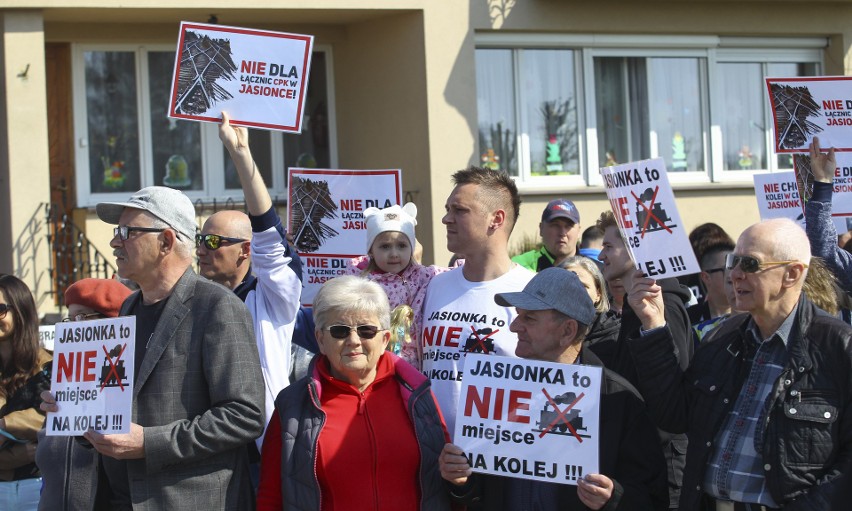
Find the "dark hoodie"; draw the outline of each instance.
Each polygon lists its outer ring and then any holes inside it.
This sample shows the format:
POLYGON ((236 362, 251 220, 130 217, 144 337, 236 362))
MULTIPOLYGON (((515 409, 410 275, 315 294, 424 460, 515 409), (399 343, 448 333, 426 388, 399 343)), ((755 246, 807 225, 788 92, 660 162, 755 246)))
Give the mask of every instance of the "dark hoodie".
POLYGON ((620 317, 613 311, 597 314, 584 340, 584 346, 594 353, 602 362, 605 367, 612 368, 615 361, 616 348, 620 329, 621 321, 620 317))
MULTIPOLYGON (((686 370, 693 355, 694 345, 692 340, 691 327, 685 306, 691 296, 690 290, 673 278, 656 281, 662 287, 666 323, 671 331, 673 341, 672 350, 682 370, 686 370)), ((615 357, 614 366, 608 366, 605 360, 605 366, 611 367, 635 386, 641 388, 637 383, 638 376, 627 343, 628 338, 640 336, 641 322, 625 298, 621 320, 621 326, 615 348, 615 357)), ((686 434, 675 435, 659 430, 661 441, 669 472, 670 508, 676 509, 679 501, 687 444, 686 434)))

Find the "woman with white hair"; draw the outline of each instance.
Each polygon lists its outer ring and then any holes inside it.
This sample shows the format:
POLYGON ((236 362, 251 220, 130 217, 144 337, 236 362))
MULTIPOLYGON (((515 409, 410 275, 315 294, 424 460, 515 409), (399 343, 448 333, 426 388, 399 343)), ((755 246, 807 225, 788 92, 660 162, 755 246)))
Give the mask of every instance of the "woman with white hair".
POLYGON ((354 276, 342 276, 325 282, 312 303, 320 355, 315 358, 307 376, 283 390, 276 400, 276 409, 264 437, 258 498, 258 510, 449 510, 449 500, 439 472, 438 455, 448 439, 445 425, 427 379, 410 365, 386 350, 390 337, 390 314, 387 296, 379 284, 354 276))
POLYGON ((615 312, 611 310, 607 292, 606 282, 597 264, 585 256, 572 256, 564 260, 556 266, 573 272, 577 275, 593 302, 596 312, 595 318, 585 336, 584 343, 590 350, 603 359, 612 360, 615 356, 615 350, 621 324, 620 318, 615 312))

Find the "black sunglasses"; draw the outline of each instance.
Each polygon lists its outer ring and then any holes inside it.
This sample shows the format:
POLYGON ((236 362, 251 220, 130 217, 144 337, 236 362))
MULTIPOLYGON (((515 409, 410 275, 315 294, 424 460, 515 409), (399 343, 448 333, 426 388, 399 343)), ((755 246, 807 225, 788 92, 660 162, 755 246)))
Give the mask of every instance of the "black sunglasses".
POLYGON ((140 227, 130 226, 118 226, 113 228, 114 237, 119 237, 123 241, 128 240, 130 233, 135 231, 140 232, 162 232, 167 229, 161 228, 140 227))
POLYGON ((5 318, 6 314, 13 308, 7 304, 0 304, 0 319, 1 319, 5 318))
POLYGON ((239 238, 227 237, 215 234, 196 234, 195 237, 196 247, 200 247, 203 243, 208 250, 216 250, 221 247, 223 242, 236 243, 248 241, 244 239, 239 238))
POLYGON ((363 339, 373 339, 381 329, 379 327, 371 325, 360 325, 356 327, 352 327, 347 325, 333 325, 323 329, 329 331, 332 337, 338 339, 346 339, 354 328, 357 332, 358 336, 363 339))
MULTIPOLYGON (((752 256, 729 254, 726 257, 726 267, 728 270, 732 270, 738 266, 744 273, 755 273, 771 266, 776 266, 801 262, 796 260, 776 261, 768 261, 762 262, 752 256)), ((807 268, 807 264, 802 263, 807 268)))
POLYGON ((724 267, 717 267, 719 268, 714 268, 703 270, 704 272, 708 274, 712 274, 725 271, 727 269, 724 267))

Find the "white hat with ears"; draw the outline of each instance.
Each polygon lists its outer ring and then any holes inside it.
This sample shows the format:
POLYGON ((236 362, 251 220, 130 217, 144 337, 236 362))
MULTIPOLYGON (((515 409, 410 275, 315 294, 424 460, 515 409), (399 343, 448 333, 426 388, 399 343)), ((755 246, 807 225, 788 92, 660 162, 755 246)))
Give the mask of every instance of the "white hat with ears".
POLYGON ((367 252, 369 252, 376 237, 383 232, 401 232, 407 236, 413 252, 415 245, 415 232, 417 208, 414 203, 409 202, 403 206, 395 205, 382 209, 371 207, 364 211, 364 216, 367 226, 367 252))

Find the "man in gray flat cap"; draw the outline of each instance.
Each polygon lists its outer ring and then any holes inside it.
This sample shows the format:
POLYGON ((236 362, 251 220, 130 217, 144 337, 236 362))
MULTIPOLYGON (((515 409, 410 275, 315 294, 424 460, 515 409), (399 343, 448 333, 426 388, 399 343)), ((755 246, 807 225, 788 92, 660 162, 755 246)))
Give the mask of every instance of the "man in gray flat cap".
MULTIPOLYGON (((473 475, 467 459, 458 445, 446 444, 439 459, 442 477, 454 485, 451 495, 455 501, 473 510, 500 510, 535 509, 542 510, 625 509, 662 510, 668 507, 665 464, 658 443, 657 432, 646 413, 639 393, 624 379, 612 371, 603 369, 599 442, 601 474, 589 474, 579 480, 577 486, 479 474, 473 475)), ((548 268, 538 273, 521 292, 495 294, 495 302, 504 306, 515 306, 517 314, 509 328, 519 336, 515 355, 522 358, 569 364, 582 364, 602 367, 602 363, 582 342, 595 313, 593 303, 575 273, 559 268, 548 268)))
POLYGON ((130 434, 105 435, 90 430, 85 436, 101 455, 111 495, 110 509, 160 510, 167 509, 253 509, 253 493, 249 478, 246 446, 263 432, 264 386, 251 318, 244 304, 230 290, 196 275, 191 267, 196 229, 194 205, 185 194, 170 188, 154 186, 137 191, 127 202, 97 204, 97 215, 105 222, 116 225, 111 242, 120 277, 136 282, 141 289, 130 296, 122 306, 121 315, 136 315, 135 381, 133 388, 133 417, 130 434))

